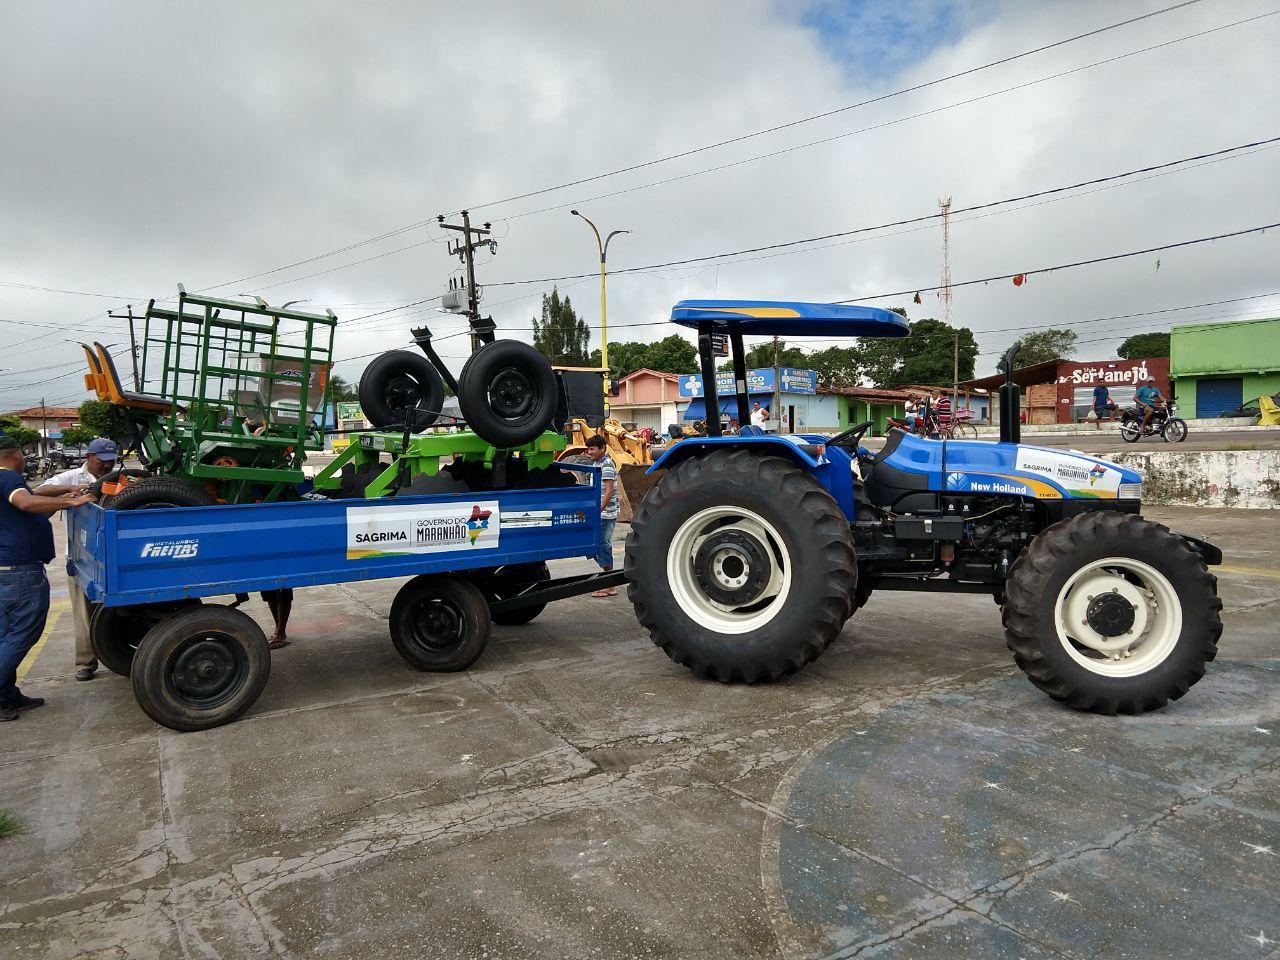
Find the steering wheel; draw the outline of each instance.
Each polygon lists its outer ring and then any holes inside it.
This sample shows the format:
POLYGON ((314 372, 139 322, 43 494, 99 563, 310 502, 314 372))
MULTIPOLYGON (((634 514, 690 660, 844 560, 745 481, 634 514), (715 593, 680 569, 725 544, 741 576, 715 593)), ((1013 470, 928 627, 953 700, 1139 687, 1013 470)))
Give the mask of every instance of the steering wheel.
POLYGON ((852 449, 856 452, 861 440, 868 429, 874 425, 874 421, 868 420, 855 425, 837 434, 827 441, 827 446, 843 447, 852 449))

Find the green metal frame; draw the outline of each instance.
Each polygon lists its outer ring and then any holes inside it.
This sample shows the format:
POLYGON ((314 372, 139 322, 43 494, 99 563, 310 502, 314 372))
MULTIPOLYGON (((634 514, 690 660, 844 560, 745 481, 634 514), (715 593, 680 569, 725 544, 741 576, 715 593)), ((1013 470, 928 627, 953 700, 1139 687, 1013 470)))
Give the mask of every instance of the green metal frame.
POLYGON ((392 462, 367 485, 364 496, 370 500, 386 496, 407 465, 409 476, 436 475, 442 467, 441 458, 457 458, 482 462, 491 469, 496 456, 510 454, 527 461, 530 470, 550 466, 568 443, 563 434, 547 431, 530 443, 508 450, 498 451, 470 430, 454 433, 411 435, 405 448, 403 433, 367 432, 352 435, 352 443, 316 475, 313 482, 316 490, 335 490, 341 487, 340 470, 349 463, 357 467, 380 462, 383 454, 391 453, 392 462))
POLYGON ((217 486, 222 499, 235 503, 276 499, 305 479, 301 468, 307 452, 324 449, 323 421, 337 318, 331 310, 322 315, 273 307, 259 297, 252 303, 189 294, 179 284, 177 309, 161 308, 152 300, 145 313, 140 374, 142 390, 166 398, 170 408, 145 430, 147 453, 160 457, 176 448, 179 458, 167 471, 217 486), (319 413, 321 430, 311 421, 319 413))

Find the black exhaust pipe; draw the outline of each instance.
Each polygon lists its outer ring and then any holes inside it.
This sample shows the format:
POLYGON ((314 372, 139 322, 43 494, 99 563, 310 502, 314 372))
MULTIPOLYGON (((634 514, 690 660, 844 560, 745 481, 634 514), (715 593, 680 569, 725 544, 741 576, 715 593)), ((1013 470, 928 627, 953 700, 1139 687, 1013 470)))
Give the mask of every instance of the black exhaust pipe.
POLYGON ((1013 379, 1014 359, 1020 348, 1019 344, 1015 342, 1005 353, 1002 360, 1006 379, 999 389, 1000 415, 1000 443, 1020 443, 1020 389, 1013 379))

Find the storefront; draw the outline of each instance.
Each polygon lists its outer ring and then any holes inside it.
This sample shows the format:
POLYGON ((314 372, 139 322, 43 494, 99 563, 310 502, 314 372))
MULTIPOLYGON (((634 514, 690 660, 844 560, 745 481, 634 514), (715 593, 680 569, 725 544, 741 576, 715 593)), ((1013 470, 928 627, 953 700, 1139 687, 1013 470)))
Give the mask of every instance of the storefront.
MULTIPOLYGON (((1084 421, 1093 407, 1094 389, 1100 385, 1107 387, 1111 399, 1121 408, 1132 404, 1135 390, 1145 380, 1152 378, 1165 397, 1171 394, 1169 357, 1091 361, 1054 360, 1014 370, 1014 381, 1024 389, 1023 411, 1029 424, 1075 423, 1084 421)), ((960 384, 960 389, 979 388, 995 393, 1006 377, 1002 374, 960 384)))
POLYGON ((1187 417, 1212 418, 1231 413, 1250 403, 1256 412, 1258 397, 1280 393, 1280 318, 1174 326, 1171 331, 1171 374, 1182 414, 1187 417))
POLYGON ((836 399, 838 412, 837 430, 843 430, 869 420, 874 424, 869 435, 882 436, 887 430, 889 417, 900 419, 905 418, 905 404, 911 397, 906 391, 873 389, 858 387, 831 388, 821 387, 818 395, 830 395, 836 399))
MULTIPOLYGON (((814 371, 788 368, 771 368, 747 370, 747 385, 750 406, 758 403, 770 411, 769 429, 775 433, 836 432, 839 422, 839 407, 835 396, 817 394, 817 376, 814 371)), ((686 374, 679 377, 680 418, 685 421, 704 420, 707 413, 702 377, 697 374, 686 374)), ((722 371, 717 374, 717 392, 723 420, 737 419, 738 413, 732 372, 722 371)))
POLYGON ((680 377, 675 374, 642 368, 618 380, 618 395, 610 400, 609 415, 615 417, 624 423, 634 423, 637 429, 649 428, 658 433, 664 433, 678 418, 677 402, 679 398, 678 385, 680 377))

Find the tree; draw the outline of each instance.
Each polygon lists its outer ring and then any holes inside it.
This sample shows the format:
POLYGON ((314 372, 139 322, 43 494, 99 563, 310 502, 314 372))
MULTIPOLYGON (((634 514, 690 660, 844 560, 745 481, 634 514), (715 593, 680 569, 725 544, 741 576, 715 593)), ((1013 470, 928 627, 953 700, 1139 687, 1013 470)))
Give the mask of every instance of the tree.
POLYGON ((79 407, 80 426, 94 437, 105 437, 113 440, 122 445, 129 440, 129 435, 123 428, 123 424, 111 418, 109 412, 111 405, 108 401, 98 400, 88 400, 81 403, 79 407))
POLYGON ((903 361, 898 374, 900 383, 949 386, 957 376, 955 354, 958 340, 958 380, 963 381, 973 379, 977 352, 977 343, 971 330, 966 327, 954 328, 936 319, 924 318, 912 323, 909 337, 895 342, 901 346, 903 361))
MULTIPOLYGON (((620 341, 609 345, 610 376, 620 379, 642 368, 647 368, 657 371, 681 374, 696 370, 698 363, 696 347, 676 333, 656 342, 620 341)), ((601 366, 601 350, 595 349, 590 352, 589 365, 601 366)))
POLYGON ((759 369, 775 367, 805 367, 808 357, 804 350, 798 347, 787 347, 786 341, 778 340, 776 353, 774 341, 767 341, 757 345, 746 351, 745 361, 747 369, 759 369))
POLYGON ((561 299, 556 288, 550 295, 544 295, 542 301, 541 321, 533 317, 533 346, 546 356, 552 363, 571 366, 584 366, 588 364, 590 335, 586 322, 578 318, 568 297, 561 299))
POLYGON ((19 444, 22 448, 38 443, 41 438, 40 432, 34 429, 23 427, 17 417, 3 416, 0 420, 0 432, 2 432, 19 444))
POLYGON ((1046 328, 1026 335, 1018 341, 1020 349, 1015 361, 1019 368, 1067 357, 1075 351, 1079 335, 1073 330, 1056 328, 1046 328))
POLYGON ((67 428, 62 431, 61 443, 68 447, 78 447, 86 445, 97 438, 97 434, 82 425, 67 428))
POLYGON ((1169 332, 1151 332, 1133 335, 1123 341, 1117 349, 1117 355, 1122 358, 1131 360, 1145 358, 1166 357, 1170 356, 1170 347, 1171 337, 1169 332))
POLYGON ((857 347, 830 347, 809 354, 804 366, 815 371, 819 385, 830 387, 845 387, 859 385, 862 366, 860 353, 857 347))
POLYGON ((345 403, 358 401, 357 390, 338 374, 330 374, 328 382, 329 401, 335 403, 345 403))

